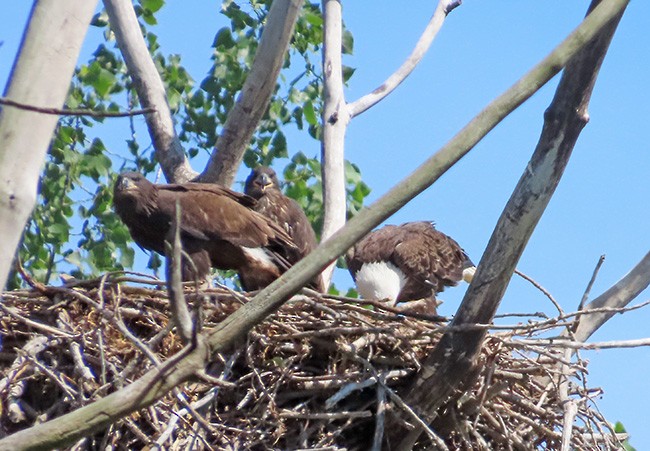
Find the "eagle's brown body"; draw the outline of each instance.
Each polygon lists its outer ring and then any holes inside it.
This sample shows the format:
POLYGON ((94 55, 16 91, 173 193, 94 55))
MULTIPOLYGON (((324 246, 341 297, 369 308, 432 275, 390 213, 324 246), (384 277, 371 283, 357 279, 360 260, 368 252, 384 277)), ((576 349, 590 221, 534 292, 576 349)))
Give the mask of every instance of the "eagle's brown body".
POLYGON ((176 204, 180 205, 181 213, 180 233, 183 250, 191 258, 193 265, 185 259, 182 264, 182 276, 185 281, 207 276, 211 267, 222 269, 233 269, 239 272, 242 286, 245 290, 261 289, 277 278, 290 266, 287 260, 288 255, 295 251, 295 246, 289 236, 274 223, 251 209, 256 202, 249 197, 218 185, 197 183, 154 185, 141 174, 130 172, 119 175, 114 190, 114 204, 116 212, 127 226, 135 242, 142 247, 164 255, 165 249, 176 204))
MULTIPOLYGON (((253 209, 270 219, 282 228, 290 236, 297 247, 296 252, 289 256, 290 263, 294 264, 317 247, 317 240, 313 229, 303 210, 296 201, 284 195, 280 189, 280 185, 275 171, 271 168, 262 166, 252 170, 245 183, 245 193, 258 201, 253 209)), ((325 291, 320 275, 314 282, 315 287, 320 291, 325 291)))
POLYGON ((370 233, 354 246, 348 253, 346 257, 349 270, 362 295, 367 298, 388 299, 394 303, 428 298, 432 299, 447 286, 455 286, 463 277, 463 271, 474 266, 461 247, 451 238, 435 229, 432 223, 423 221, 406 223, 398 226, 388 225, 370 233), (389 279, 396 273, 393 283, 389 279))

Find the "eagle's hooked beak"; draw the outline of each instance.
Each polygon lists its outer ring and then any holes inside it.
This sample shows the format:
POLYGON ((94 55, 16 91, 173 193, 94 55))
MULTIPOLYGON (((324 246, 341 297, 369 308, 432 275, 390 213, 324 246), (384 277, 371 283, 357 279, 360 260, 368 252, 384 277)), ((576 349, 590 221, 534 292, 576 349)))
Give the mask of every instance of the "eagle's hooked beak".
POLYGON ((119 177, 117 182, 117 186, 118 190, 123 191, 125 191, 137 189, 137 186, 134 181, 126 177, 119 177))
POLYGON ((262 192, 264 191, 272 185, 272 181, 270 177, 266 174, 262 173, 260 176, 256 181, 256 183, 260 188, 262 192))

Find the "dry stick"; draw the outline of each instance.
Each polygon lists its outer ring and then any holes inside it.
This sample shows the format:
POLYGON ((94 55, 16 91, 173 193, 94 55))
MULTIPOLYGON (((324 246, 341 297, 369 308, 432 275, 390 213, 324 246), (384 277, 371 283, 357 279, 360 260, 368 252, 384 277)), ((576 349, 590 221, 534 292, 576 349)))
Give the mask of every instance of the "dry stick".
MULTIPOLYGON (((181 216, 180 202, 177 199, 175 207, 175 214, 170 229, 170 236, 166 238, 169 242, 165 242, 166 254, 166 274, 168 282, 168 291, 171 314, 182 342, 186 345, 191 342, 194 335, 194 329, 191 315, 184 297, 181 274, 181 245, 180 238, 181 216)), ((191 263, 191 258, 187 256, 186 261, 191 263)))
POLYGON ((99 118, 116 118, 133 116, 156 112, 155 108, 148 108, 135 110, 124 112, 98 111, 86 109, 76 109, 41 107, 36 106, 14 101, 6 98, 0 98, 0 105, 10 106, 29 111, 60 116, 87 116, 99 118))
POLYGON ((626 7, 628 0, 612 0, 602 4, 556 49, 509 90, 494 101, 447 144, 405 180, 401 182, 376 202, 352 218, 345 227, 290 269, 284 275, 262 291, 250 302, 243 306, 211 330, 199 335, 197 347, 184 349, 164 363, 162 370, 153 369, 128 386, 98 401, 65 415, 17 433, 0 440, 0 451, 20 448, 51 447, 61 446, 104 427, 129 413, 147 406, 166 394, 170 389, 188 380, 201 370, 210 355, 228 348, 271 313, 278 309, 284 301, 306 284, 326 265, 342 254, 355 242, 435 181, 463 156, 508 114, 536 92, 549 80, 613 18, 626 7))
MULTIPOLYGON (((454 319, 452 325, 467 323, 488 323, 494 315, 526 244, 545 209, 559 182, 578 137, 588 118, 587 107, 599 69, 616 27, 628 2, 622 0, 602 2, 586 17, 582 24, 590 22, 601 12, 609 8, 618 11, 602 28, 582 51, 572 59, 565 70, 553 100, 545 114, 544 126, 537 146, 529 163, 502 214, 493 233, 484 255, 454 319)), ((464 378, 470 373, 486 332, 470 332, 461 334, 446 333, 425 362, 409 391, 406 400, 429 421, 435 418, 437 410, 464 378)), ((403 440, 400 428, 391 428, 394 442, 403 450, 411 450, 421 431, 413 430, 403 440)))
MULTIPOLYGON (((567 451, 571 448, 573 428, 573 424, 577 413, 577 404, 575 400, 569 397, 568 389, 570 382, 570 367, 565 364, 560 364, 561 378, 558 393, 560 401, 563 405, 564 414, 563 421, 562 434, 561 451, 567 451)), ((583 310, 585 304, 600 268, 604 261, 605 256, 601 255, 579 304, 578 311, 583 310)), ((581 316, 577 314, 575 323, 566 329, 565 333, 575 340, 574 332, 577 328, 579 324, 581 316)), ((573 353, 569 347, 564 350, 564 360, 570 361, 573 353)), ((578 362, 581 358, 578 354, 578 362)), ((583 377, 583 383, 586 383, 583 377)))
POLYGON ((643 347, 650 346, 650 338, 644 338, 640 339, 621 340, 587 343, 580 341, 571 341, 566 339, 548 340, 544 339, 528 340, 518 340, 510 343, 514 346, 522 347, 529 346, 540 346, 561 348, 593 350, 608 349, 617 349, 643 347))
POLYGON ((514 273, 518 275, 530 283, 547 297, 558 311, 560 315, 564 316, 564 312, 559 304, 548 290, 547 290, 540 284, 529 276, 520 271, 515 268, 514 273))
POLYGON ((446 17, 451 11, 461 4, 461 0, 440 0, 429 22, 410 55, 402 65, 376 89, 370 93, 353 102, 349 103, 347 107, 350 117, 355 117, 372 107, 391 93, 406 79, 420 62, 430 47, 431 44, 441 28, 446 17))
POLYGON ((372 451, 381 451, 384 433, 386 404, 386 391, 384 387, 386 381, 382 381, 382 383, 377 385, 377 404, 375 418, 375 428, 371 450, 372 451))

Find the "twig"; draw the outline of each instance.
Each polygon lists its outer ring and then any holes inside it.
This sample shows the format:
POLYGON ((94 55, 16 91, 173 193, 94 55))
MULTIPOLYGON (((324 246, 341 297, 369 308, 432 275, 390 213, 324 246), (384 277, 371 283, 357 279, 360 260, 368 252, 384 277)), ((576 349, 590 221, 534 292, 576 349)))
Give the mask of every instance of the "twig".
MULTIPOLYGON (((582 311, 589 297, 591 290, 596 279, 600 269, 605 260, 605 256, 604 254, 600 256, 598 261, 583 295, 577 309, 578 311, 582 311)), ((571 332, 575 332, 579 326, 581 317, 581 315, 577 315, 575 325, 571 328, 571 332)))
POLYGON ((155 108, 146 108, 124 112, 98 111, 87 109, 64 109, 34 106, 15 101, 5 98, 0 98, 0 105, 15 107, 23 110, 41 113, 43 114, 69 116, 87 116, 99 118, 115 118, 141 115, 156 112, 155 108))
MULTIPOLYGON (((181 243, 180 239, 181 217, 181 212, 180 203, 177 199, 175 207, 175 212, 167 239, 165 246, 166 250, 166 271, 168 283, 168 289, 172 318, 183 343, 188 344, 193 340, 195 329, 193 325, 192 318, 186 303, 182 287, 181 274, 181 243)), ((185 260, 189 265, 193 261, 188 255, 185 260)))
POLYGON ((324 420, 349 419, 350 418, 365 418, 372 417, 372 412, 368 411, 344 411, 329 413, 325 412, 319 413, 307 413, 295 412, 288 410, 283 410, 278 413, 278 417, 284 418, 301 419, 324 420))
POLYGON ((371 451, 381 451, 384 434, 386 404, 386 391, 384 387, 383 380, 382 383, 377 385, 377 404, 375 418, 375 429, 373 439, 373 443, 371 451))

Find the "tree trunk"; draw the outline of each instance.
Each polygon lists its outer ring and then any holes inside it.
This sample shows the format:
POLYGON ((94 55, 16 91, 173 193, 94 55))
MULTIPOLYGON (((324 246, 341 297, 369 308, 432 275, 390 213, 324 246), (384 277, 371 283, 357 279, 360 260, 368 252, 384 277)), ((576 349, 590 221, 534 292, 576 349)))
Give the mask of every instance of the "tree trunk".
MULTIPOLYGON (((58 0, 56 1, 37 1, 32 10, 28 26, 5 93, 7 99, 26 104, 40 107, 61 108, 65 101, 83 40, 97 3, 91 0, 58 0)), ((0 112, 0 213, 0 287, 5 287, 13 258, 27 221, 35 204, 39 177, 58 117, 8 106, 4 106, 0 112)))

